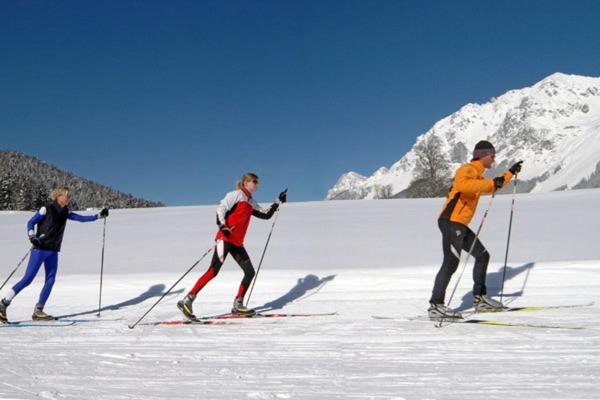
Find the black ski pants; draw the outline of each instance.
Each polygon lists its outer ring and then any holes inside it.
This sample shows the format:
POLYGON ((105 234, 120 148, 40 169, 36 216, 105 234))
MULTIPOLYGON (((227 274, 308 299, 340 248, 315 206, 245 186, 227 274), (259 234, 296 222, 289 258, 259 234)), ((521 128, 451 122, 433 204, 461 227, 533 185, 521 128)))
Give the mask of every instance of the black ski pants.
POLYGON ((436 304, 444 304, 446 290, 453 274, 458 267, 460 260, 460 255, 462 250, 469 252, 475 259, 475 263, 473 271, 473 295, 482 295, 486 294, 485 278, 490 257, 489 254, 478 238, 475 242, 476 237, 475 233, 465 225, 445 219, 438 219, 438 225, 442 234, 443 260, 442 265, 436 277, 431 299, 430 302, 436 304))

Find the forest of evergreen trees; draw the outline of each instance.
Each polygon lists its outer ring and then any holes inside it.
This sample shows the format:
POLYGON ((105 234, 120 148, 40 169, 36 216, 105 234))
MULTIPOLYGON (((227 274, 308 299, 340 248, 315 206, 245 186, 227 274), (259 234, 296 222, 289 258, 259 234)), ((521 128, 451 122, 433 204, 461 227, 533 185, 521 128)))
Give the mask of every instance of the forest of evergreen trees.
POLYGON ((132 195, 123 193, 106 186, 78 177, 30 156, 17 152, 0 150, 0 210, 35 210, 49 201, 49 194, 55 188, 62 185, 68 186, 73 191, 73 198, 70 208, 75 210, 79 209, 109 207, 107 208, 116 208, 161 207, 162 203, 133 197, 132 195))

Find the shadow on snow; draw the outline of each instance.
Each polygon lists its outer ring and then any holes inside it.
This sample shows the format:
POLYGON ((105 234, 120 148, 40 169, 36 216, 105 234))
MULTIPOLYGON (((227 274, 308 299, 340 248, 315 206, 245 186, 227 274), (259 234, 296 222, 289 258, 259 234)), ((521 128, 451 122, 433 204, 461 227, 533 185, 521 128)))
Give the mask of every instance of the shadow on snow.
MULTIPOLYGON (((150 286, 147 290, 136 297, 116 304, 110 305, 105 306, 100 309, 100 312, 107 311, 111 311, 118 310, 122 308, 139 304, 149 299, 162 296, 164 292, 166 285, 162 284, 157 284, 150 286)), ((84 315, 95 314, 99 311, 97 307, 96 309, 65 315, 58 316, 58 318, 68 318, 80 316, 84 315)), ((181 293, 185 290, 181 289, 176 291, 172 291, 168 296, 176 295, 181 293)))
POLYGON ((296 285, 289 290, 286 294, 276 299, 254 308, 258 312, 262 312, 281 309, 292 302, 309 297, 317 293, 329 282, 333 280, 336 275, 332 275, 320 278, 315 275, 310 274, 298 279, 296 285), (306 294, 311 291, 313 293, 306 294))
MULTIPOLYGON (((507 266, 506 271, 506 282, 523 273, 526 273, 524 281, 521 289, 512 293, 504 293, 502 298, 513 298, 513 300, 524 294, 525 289, 531 269, 535 266, 535 262, 530 262, 523 265, 516 267, 507 266)), ((499 270, 499 271, 487 274, 486 281, 488 296, 493 297, 500 296, 500 291, 501 291, 504 267, 499 270)), ((473 300, 472 291, 463 296, 461 304, 455 309, 461 311, 473 307, 473 300)), ((512 302, 513 301, 505 302, 505 304, 512 302)))

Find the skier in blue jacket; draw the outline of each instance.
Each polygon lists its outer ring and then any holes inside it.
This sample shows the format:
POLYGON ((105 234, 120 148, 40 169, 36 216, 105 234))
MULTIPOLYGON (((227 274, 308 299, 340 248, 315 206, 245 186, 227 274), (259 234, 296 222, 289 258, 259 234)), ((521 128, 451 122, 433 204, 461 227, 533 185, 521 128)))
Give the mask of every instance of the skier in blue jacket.
POLYGON ((49 297, 54 284, 58 266, 58 253, 60 249, 67 220, 73 220, 81 222, 91 222, 108 216, 109 212, 107 208, 102 209, 98 214, 87 216, 77 214, 69 210, 68 205, 71 199, 71 193, 69 188, 64 185, 54 190, 51 195, 52 202, 40 208, 27 224, 28 234, 32 247, 28 264, 25 274, 21 280, 15 284, 5 297, 0 302, 0 322, 7 322, 6 310, 15 296, 33 281, 43 263, 45 267, 45 282, 32 316, 33 320, 49 320, 54 318, 43 311, 44 305, 49 297), (33 229, 37 226, 37 231, 33 229))

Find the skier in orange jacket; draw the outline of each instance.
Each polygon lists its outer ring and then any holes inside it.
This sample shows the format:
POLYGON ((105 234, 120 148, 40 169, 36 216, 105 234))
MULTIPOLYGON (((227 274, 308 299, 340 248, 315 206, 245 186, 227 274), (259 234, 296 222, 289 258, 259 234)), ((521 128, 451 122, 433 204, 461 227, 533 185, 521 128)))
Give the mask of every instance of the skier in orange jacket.
POLYGON ((504 187, 521 169, 522 161, 517 162, 501 175, 492 179, 487 179, 483 177, 484 170, 491 167, 495 160, 495 147, 489 142, 484 140, 476 144, 471 162, 460 167, 456 172, 453 184, 438 220, 438 225, 443 237, 443 251, 444 257, 442 265, 436 277, 428 311, 430 318, 462 318, 461 314, 448 308, 444 303, 446 290, 452 275, 457 269, 460 259, 460 254, 462 250, 469 252, 475 259, 473 274, 474 285, 473 289, 474 305, 478 311, 500 311, 503 307, 501 303, 488 297, 485 282, 487 268, 490 256, 486 249, 472 230, 468 226, 475 213, 479 199, 482 194, 490 194, 504 187))

